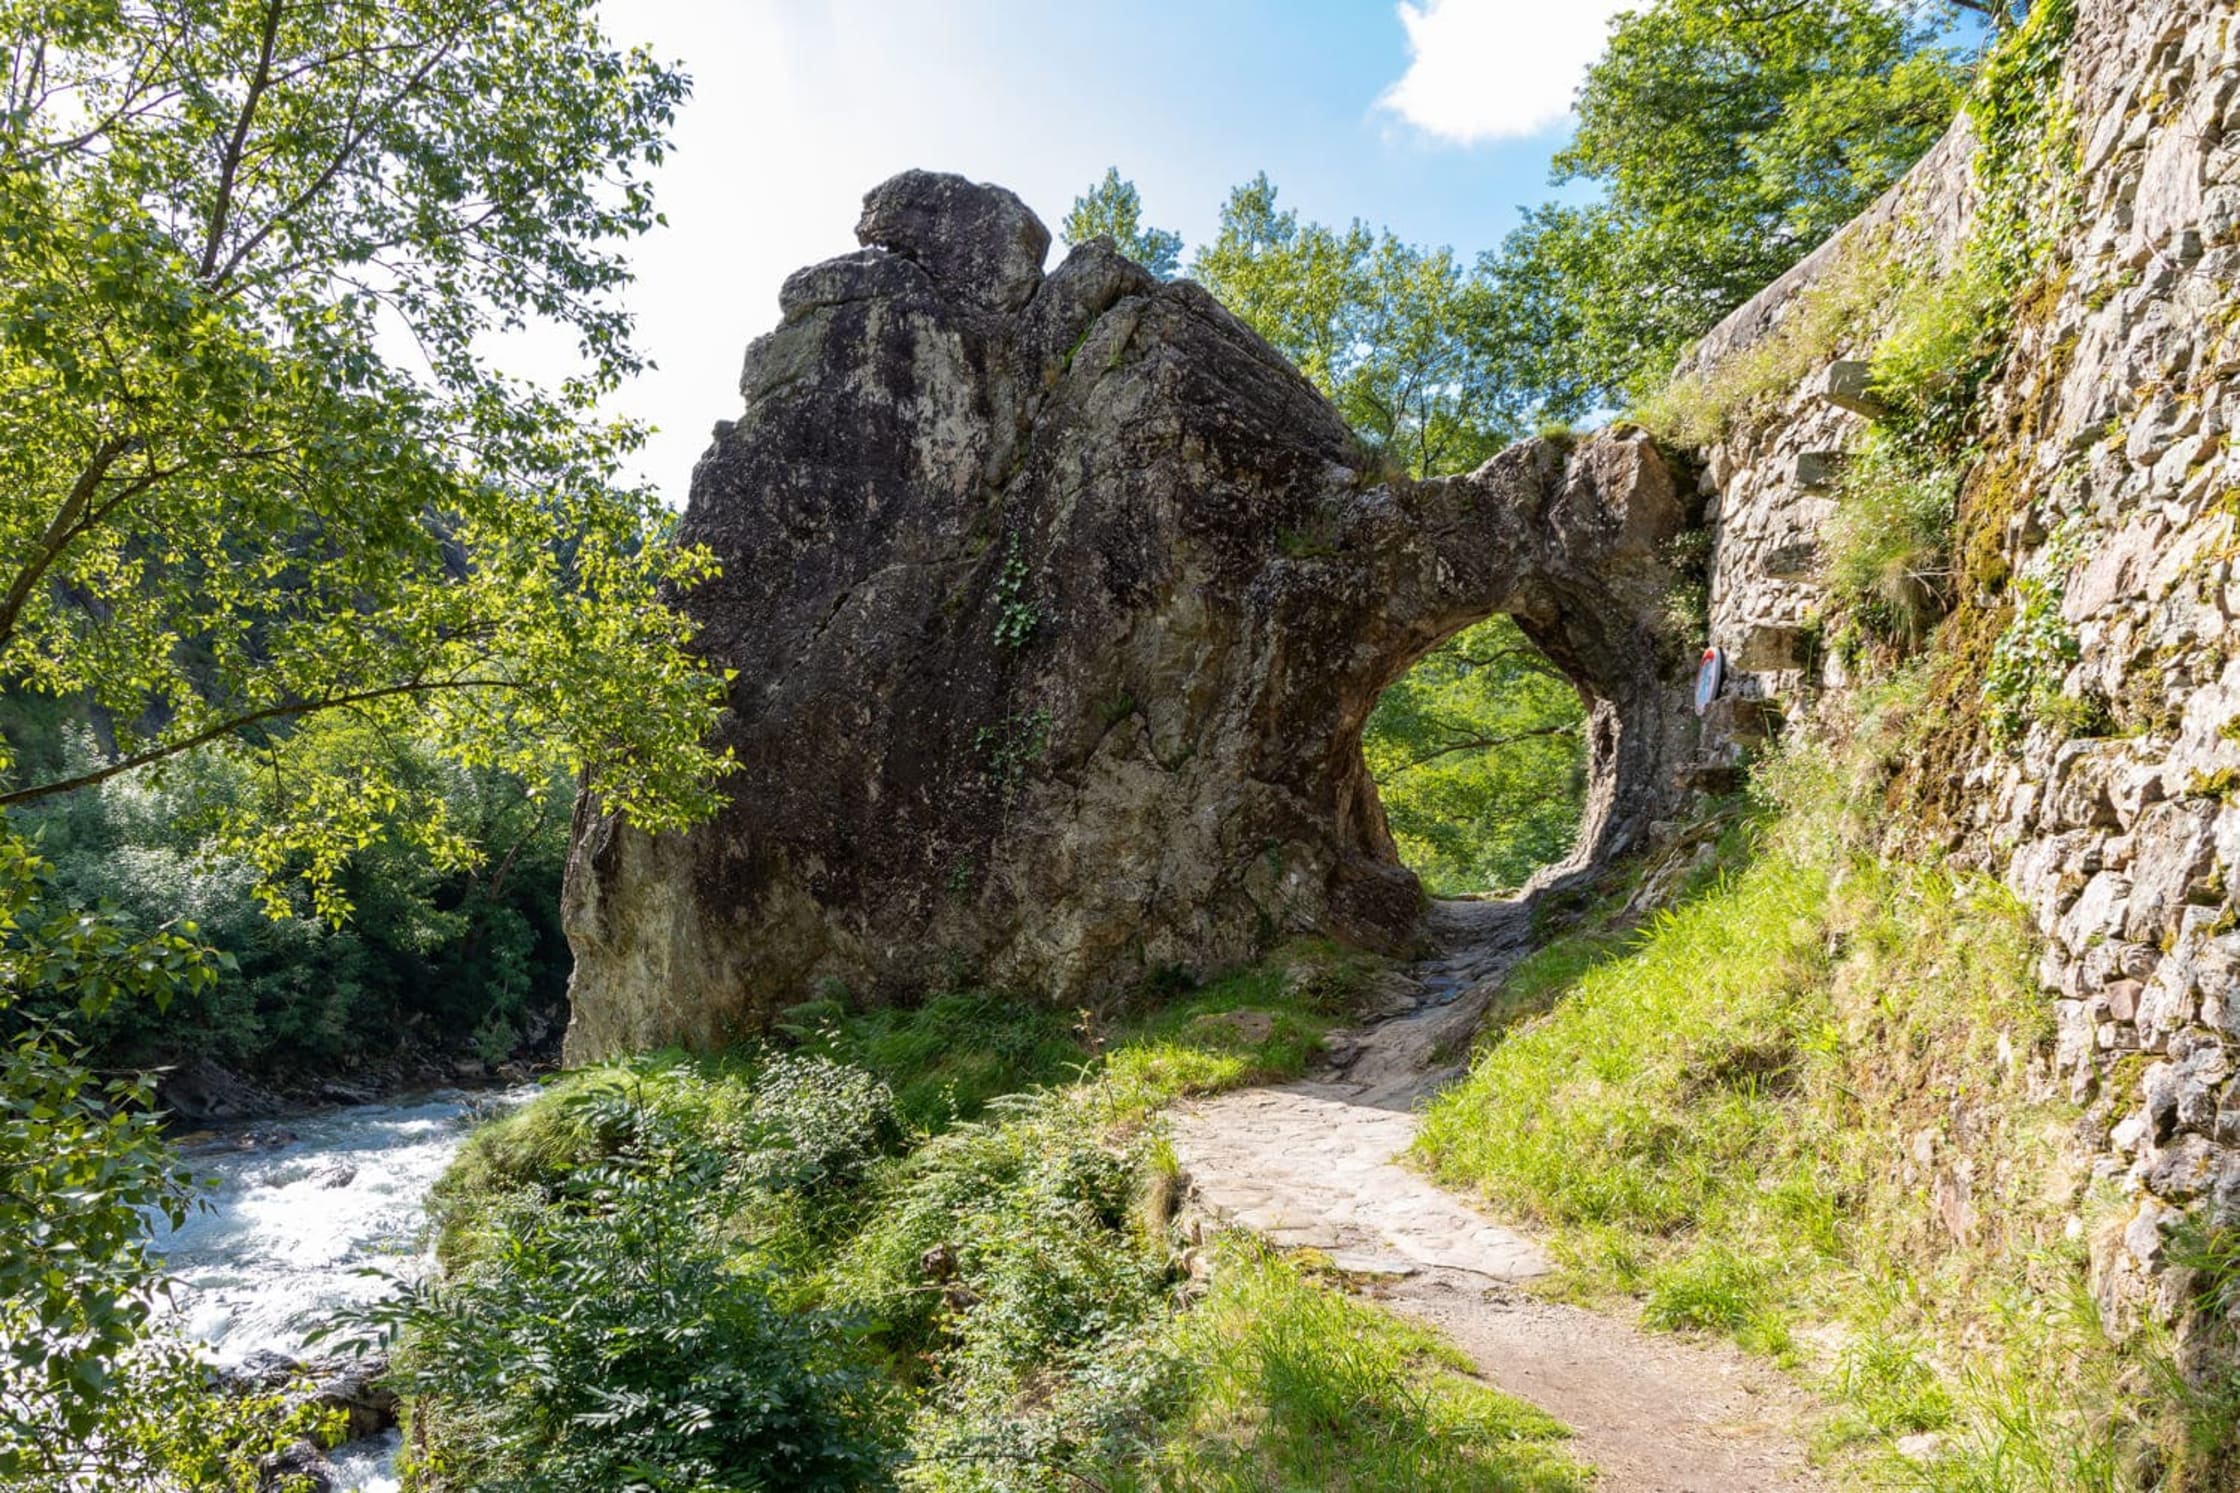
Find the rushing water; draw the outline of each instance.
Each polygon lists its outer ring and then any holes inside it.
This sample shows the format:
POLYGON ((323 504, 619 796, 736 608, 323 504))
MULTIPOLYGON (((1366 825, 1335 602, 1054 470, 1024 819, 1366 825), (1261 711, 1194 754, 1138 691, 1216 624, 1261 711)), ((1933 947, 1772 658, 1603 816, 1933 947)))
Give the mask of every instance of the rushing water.
MULTIPOLYGON (((426 1207, 431 1189, 476 1121, 524 1099, 533 1089, 471 1096, 450 1090, 417 1099, 331 1110, 190 1138, 182 1148, 192 1169, 218 1184, 182 1230, 159 1232, 158 1245, 179 1285, 173 1296, 183 1325, 224 1364, 234 1364, 261 1350, 303 1357, 307 1331, 337 1308, 366 1302, 384 1291, 381 1281, 358 1273, 370 1267, 398 1275, 412 1275, 427 1264, 426 1207)), ((336 1450, 332 1459, 345 1476, 343 1487, 365 1493, 395 1493, 396 1436, 392 1434, 336 1450)))

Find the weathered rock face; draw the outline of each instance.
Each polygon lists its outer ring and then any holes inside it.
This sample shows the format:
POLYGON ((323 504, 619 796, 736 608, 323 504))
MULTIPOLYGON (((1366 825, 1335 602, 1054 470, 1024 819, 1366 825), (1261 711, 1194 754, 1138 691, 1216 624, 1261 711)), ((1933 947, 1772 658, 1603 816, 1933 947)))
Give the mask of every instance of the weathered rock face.
POLYGON ((577 957, 571 1060, 666 1040, 721 1043, 832 978, 862 993, 911 993, 966 978, 1058 999, 1095 994, 1167 967, 1212 971, 1303 931, 1392 948, 1410 940, 1423 899, 1395 856, 1359 747, 1363 723, 1383 687, 1460 626, 1506 611, 1575 679, 1594 709, 1588 855, 1613 853, 1665 811, 1685 729, 1666 680, 1679 649, 1658 639, 1668 581, 1659 546, 1689 521, 1683 487, 1638 433, 1517 447, 1470 477, 1414 484, 1372 469, 1335 412, 1288 364, 1194 284, 1159 282, 1099 241, 1043 274, 1048 231, 1007 191, 914 171, 871 192, 858 231, 864 251, 798 272, 783 289, 783 323, 747 353, 742 419, 724 424, 696 472, 684 535, 721 556, 725 574, 686 599, 710 656, 738 671, 722 736, 743 764, 722 817, 687 836, 653 839, 583 809, 571 859, 566 914, 577 957))

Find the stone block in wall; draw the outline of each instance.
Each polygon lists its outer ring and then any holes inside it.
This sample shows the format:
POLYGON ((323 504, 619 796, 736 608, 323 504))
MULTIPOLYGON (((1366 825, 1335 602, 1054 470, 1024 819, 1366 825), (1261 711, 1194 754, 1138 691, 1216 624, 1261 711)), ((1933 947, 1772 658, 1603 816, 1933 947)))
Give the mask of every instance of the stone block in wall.
POLYGON ((1778 734, 1782 719, 1778 706, 1769 700, 1736 696, 1726 696, 1713 701, 1702 717, 1705 739, 1749 746, 1765 743, 1778 734))
POLYGON ((1740 791, 1746 780, 1745 770, 1739 763, 1712 759, 1684 763, 1675 775, 1675 786, 1683 792, 1723 796, 1740 791))
POLYGON ((2213 1142, 2202 1136, 2188 1135, 2167 1147, 2148 1150, 2134 1167, 2133 1177, 2149 1194, 2166 1201, 2185 1202, 2207 1193, 2215 1182, 2217 1153, 2213 1142))
POLYGON ((2054 929, 2054 935, 2064 947, 2074 952, 2081 952, 2094 942, 2111 936, 2124 926, 2131 889, 2129 878, 2103 871, 2090 876, 2079 896, 2061 916, 2054 929))
POLYGON ((1802 540, 1774 547, 1766 553, 1759 567, 1762 573, 1770 579, 1794 583, 1809 583, 1817 580, 1821 547, 1814 541, 1802 540))
POLYGON ((1733 656, 1734 667, 1745 672, 1781 672, 1805 667, 1807 650, 1804 632, 1796 627, 1758 623, 1750 627, 1733 656))
POLYGON ((1870 419, 1881 418, 1888 408, 1874 393, 1870 365, 1863 361, 1839 360, 1829 365, 1811 387, 1811 392, 1824 403, 1870 419))
POLYGON ((2175 929, 2195 887, 2209 873, 2214 857, 2214 825, 2218 806, 2210 801, 2192 799, 2157 802, 2141 812, 2133 833, 2134 847, 2133 885, 2125 925, 2125 937, 2134 942, 2156 942, 2175 929))
POLYGON ((1845 457, 1843 452, 1836 451, 1806 451, 1795 456, 1792 473, 1796 485, 1809 490, 1822 490, 1833 486, 1840 476, 1845 457))
POLYGON ((2116 828, 2121 824, 2112 789, 2112 780, 2128 753, 2127 743, 2092 740, 2065 743, 2055 756, 2050 791, 2045 795, 2044 826, 2051 829, 2116 828))

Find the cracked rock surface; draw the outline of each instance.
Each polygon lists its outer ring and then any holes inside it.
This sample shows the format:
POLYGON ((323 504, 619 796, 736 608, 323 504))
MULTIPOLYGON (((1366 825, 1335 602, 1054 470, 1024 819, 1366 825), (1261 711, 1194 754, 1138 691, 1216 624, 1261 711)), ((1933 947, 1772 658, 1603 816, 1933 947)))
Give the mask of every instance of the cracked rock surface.
POLYGON ((875 998, 973 982, 1058 1001, 1093 996, 1168 969, 1207 975, 1306 932, 1399 952, 1416 937, 1423 899, 1395 856, 1359 743, 1381 690, 1454 630, 1505 611, 1576 681, 1592 707, 1588 859, 1636 842, 1665 809, 1684 722, 1667 681, 1683 649, 1663 638, 1664 542, 1689 521, 1688 496, 1646 437, 1622 429, 1582 444, 1530 441, 1466 477, 1419 483, 1391 475, 1299 373, 1195 284, 1159 281, 1097 240, 1044 274, 1049 233, 1011 193, 951 176, 909 171, 867 196, 856 253, 799 271, 783 287, 781 324, 747 351, 741 417, 722 423, 695 473, 682 538, 713 550, 724 573, 682 599, 710 659, 738 672, 719 738, 741 761, 722 816, 686 835, 653 839, 581 805, 570 862, 565 916, 576 957, 569 1061, 673 1041, 711 1047, 751 1033, 831 980, 875 998))

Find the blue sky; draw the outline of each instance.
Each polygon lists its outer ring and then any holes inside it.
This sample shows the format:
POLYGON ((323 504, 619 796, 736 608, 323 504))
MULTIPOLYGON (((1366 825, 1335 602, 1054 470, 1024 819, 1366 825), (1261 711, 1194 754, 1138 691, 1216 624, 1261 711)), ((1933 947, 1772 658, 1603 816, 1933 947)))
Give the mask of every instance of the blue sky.
POLYGON ((1129 6, 1060 0, 616 0, 605 9, 610 31, 682 64, 696 83, 658 187, 671 225, 637 247, 639 339, 660 366, 616 400, 619 410, 660 426, 643 471, 677 504, 713 421, 736 414, 735 373, 746 342, 775 323, 777 286, 794 267, 850 249, 861 194, 893 172, 916 165, 1010 186, 1055 227, 1075 196, 1113 164, 1140 185, 1149 219, 1196 243, 1209 235, 1229 187, 1266 169, 1288 204, 1325 221, 1361 217, 1412 240, 1473 253, 1500 241, 1522 206, 1545 198, 1548 159, 1567 131, 1566 102, 1597 47, 1614 0, 1145 0, 1129 6))

